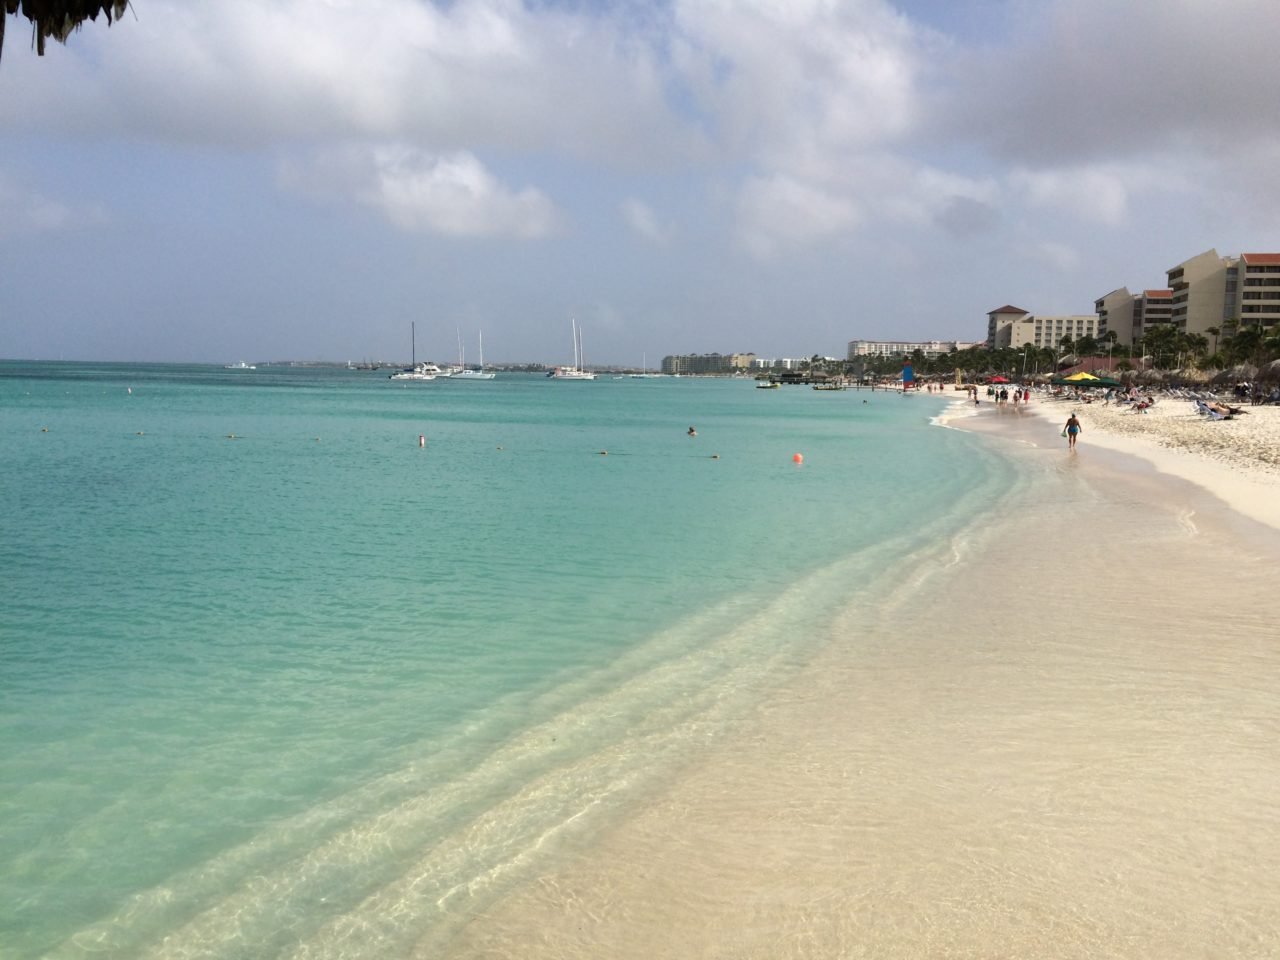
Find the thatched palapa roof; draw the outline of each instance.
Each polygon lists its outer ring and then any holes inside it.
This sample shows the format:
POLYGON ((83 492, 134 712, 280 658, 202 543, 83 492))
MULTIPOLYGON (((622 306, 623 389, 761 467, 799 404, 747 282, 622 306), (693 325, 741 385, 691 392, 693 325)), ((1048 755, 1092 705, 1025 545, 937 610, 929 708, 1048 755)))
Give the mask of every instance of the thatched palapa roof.
POLYGON ((33 43, 39 55, 44 56, 46 38, 51 37, 63 43, 72 31, 78 29, 85 20, 96 20, 100 14, 105 15, 108 24, 122 17, 129 4, 127 0, 0 0, 0 54, 2 54, 6 19, 9 15, 21 13, 33 24, 33 43))

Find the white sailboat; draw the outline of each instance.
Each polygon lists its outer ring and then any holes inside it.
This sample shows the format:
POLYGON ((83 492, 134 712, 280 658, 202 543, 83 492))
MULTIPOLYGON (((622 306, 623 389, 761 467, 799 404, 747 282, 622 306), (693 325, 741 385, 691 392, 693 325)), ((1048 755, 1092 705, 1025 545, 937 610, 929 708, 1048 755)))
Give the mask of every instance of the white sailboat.
POLYGON ((574 360, 573 365, 568 367, 560 366, 553 369, 547 376, 553 379, 583 381, 596 379, 596 374, 582 369, 583 361, 581 330, 576 327, 576 320, 571 320, 573 334, 574 360))
POLYGON ((647 370, 647 355, 642 353, 642 374, 629 374, 630 378, 637 379, 646 379, 661 378, 663 375, 659 373, 649 373, 647 370))
POLYGON ((425 362, 421 364, 416 362, 416 324, 411 321, 411 367, 390 375, 388 379, 395 380, 420 381, 428 381, 435 380, 438 373, 438 367, 434 364, 425 362))
POLYGON ((459 336, 459 362, 460 368, 450 379, 462 381, 482 381, 493 380, 497 375, 493 372, 484 372, 483 349, 483 338, 482 330, 479 334, 479 361, 480 369, 474 370, 466 367, 464 362, 461 341, 459 336))

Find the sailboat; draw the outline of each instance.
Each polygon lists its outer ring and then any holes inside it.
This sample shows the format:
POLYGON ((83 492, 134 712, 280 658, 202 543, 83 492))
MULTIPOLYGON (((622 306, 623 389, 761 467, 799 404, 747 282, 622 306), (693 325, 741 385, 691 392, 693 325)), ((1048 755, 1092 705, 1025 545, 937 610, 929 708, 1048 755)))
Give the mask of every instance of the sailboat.
POLYGON ((390 375, 388 379, 395 380, 424 381, 435 380, 439 369, 433 364, 425 362, 421 364, 416 363, 416 324, 411 321, 411 367, 390 375))
POLYGON ((596 380, 596 374, 585 371, 582 367, 582 354, 581 331, 576 325, 576 320, 571 320, 573 333, 574 361, 573 365, 568 367, 560 366, 554 368, 547 376, 553 379, 562 380, 596 380))
POLYGON ((630 378, 637 379, 644 379, 659 378, 663 376, 661 373, 649 373, 647 370, 647 355, 642 353, 642 374, 629 374, 630 378))
POLYGON ((493 380, 497 375, 493 372, 484 372, 483 349, 483 338, 481 330, 479 338, 480 369, 474 370, 466 367, 463 358, 461 342, 459 338, 459 363, 460 369, 452 375, 451 379, 463 381, 482 381, 493 380))

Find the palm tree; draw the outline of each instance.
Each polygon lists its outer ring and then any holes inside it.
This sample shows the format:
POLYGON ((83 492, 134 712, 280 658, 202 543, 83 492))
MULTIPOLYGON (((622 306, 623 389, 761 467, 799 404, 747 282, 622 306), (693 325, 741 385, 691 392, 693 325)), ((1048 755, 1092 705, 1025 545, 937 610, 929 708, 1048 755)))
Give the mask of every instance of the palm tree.
POLYGON ((1226 351, 1231 358, 1237 362, 1248 362, 1256 358, 1260 359, 1264 349, 1264 338, 1260 323, 1237 330, 1226 344, 1226 351))
POLYGON ((1213 344, 1212 353, 1216 354, 1217 350, 1218 338, 1221 333, 1221 327, 1217 326, 1211 326, 1206 328, 1206 333, 1212 335, 1214 339, 1213 344))

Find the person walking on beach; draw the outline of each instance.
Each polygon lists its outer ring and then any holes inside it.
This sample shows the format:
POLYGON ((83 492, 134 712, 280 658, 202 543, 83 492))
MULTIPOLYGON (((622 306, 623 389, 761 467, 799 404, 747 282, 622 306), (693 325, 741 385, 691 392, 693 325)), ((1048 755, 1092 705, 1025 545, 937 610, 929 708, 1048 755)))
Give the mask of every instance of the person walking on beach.
POLYGON ((1066 422, 1063 433, 1068 439, 1069 449, 1074 450, 1077 441, 1077 437, 1081 430, 1081 425, 1074 411, 1066 422))

